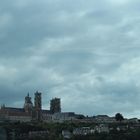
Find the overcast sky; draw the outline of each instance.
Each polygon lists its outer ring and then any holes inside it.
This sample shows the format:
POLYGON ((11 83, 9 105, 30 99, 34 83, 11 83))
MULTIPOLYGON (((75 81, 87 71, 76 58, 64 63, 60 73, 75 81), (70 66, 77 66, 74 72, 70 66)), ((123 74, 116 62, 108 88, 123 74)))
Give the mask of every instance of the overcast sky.
POLYGON ((24 102, 24 98, 27 94, 29 92, 33 102, 34 92, 38 90, 42 92, 43 108, 45 109, 49 109, 49 100, 54 97, 61 97, 62 111, 72 111, 89 115, 105 114, 114 116, 118 111, 126 117, 140 117, 140 7, 140 0, 42 0, 38 1, 32 0, 5 0, 6 1, 0 0, 0 104, 4 103, 8 106, 19 107, 23 107, 24 102))

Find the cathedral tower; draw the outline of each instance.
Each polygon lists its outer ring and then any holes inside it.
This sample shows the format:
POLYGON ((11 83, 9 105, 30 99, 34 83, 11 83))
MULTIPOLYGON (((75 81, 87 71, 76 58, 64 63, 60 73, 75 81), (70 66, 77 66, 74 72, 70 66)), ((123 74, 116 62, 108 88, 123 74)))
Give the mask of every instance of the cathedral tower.
POLYGON ((60 113, 61 111, 61 107, 60 98, 53 98, 50 102, 50 111, 53 113, 60 113))
POLYGON ((35 114, 36 120, 40 121, 41 119, 41 115, 42 117, 41 113, 42 107, 41 94, 41 93, 37 91, 36 93, 35 91, 34 105, 35 110, 35 114))
POLYGON ((25 98, 24 108, 25 112, 31 114, 33 109, 33 105, 31 99, 30 95, 29 97, 29 92, 25 98))

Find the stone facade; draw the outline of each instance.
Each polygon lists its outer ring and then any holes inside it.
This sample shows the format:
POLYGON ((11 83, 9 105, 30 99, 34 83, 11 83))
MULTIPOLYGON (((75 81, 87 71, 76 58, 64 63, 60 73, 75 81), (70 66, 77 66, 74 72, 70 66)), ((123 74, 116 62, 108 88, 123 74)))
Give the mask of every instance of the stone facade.
POLYGON ((0 111, 0 120, 3 121, 17 121, 28 122, 32 120, 35 120, 40 121, 42 118, 42 110, 41 97, 41 93, 37 91, 36 93, 35 91, 34 106, 33 105, 32 100, 31 102, 31 97, 29 96, 29 92, 25 98, 25 101, 24 106, 25 107, 21 108, 5 107, 5 105, 2 105, 0 111))
POLYGON ((42 104, 41 97, 41 93, 37 91, 35 94, 34 103, 35 107, 34 105, 35 110, 34 108, 35 114, 36 121, 37 120, 41 120, 41 116, 42 104))
POLYGON ((53 113, 60 113, 61 111, 61 107, 60 98, 55 98, 51 100, 50 103, 50 111, 53 113))
POLYGON ((17 108, 9 107, 5 107, 5 105, 2 105, 0 111, 0 121, 19 121, 23 122, 36 121, 46 121, 64 120, 71 119, 70 115, 67 114, 69 113, 61 113, 61 107, 60 98, 55 98, 50 101, 50 110, 44 110, 42 109, 42 105, 41 92, 36 91, 34 94, 34 105, 33 105, 31 97, 29 96, 29 92, 25 98, 25 102, 24 103, 23 108, 17 108))
POLYGON ((24 122, 37 121, 54 122, 59 122, 70 121, 75 120, 75 116, 76 116, 74 112, 61 112, 61 103, 60 98, 53 98, 50 102, 50 110, 46 110, 42 109, 42 105, 41 92, 36 91, 34 95, 34 103, 33 105, 32 100, 28 93, 26 97, 25 96, 25 101, 23 107, 24 108, 17 108, 9 107, 5 107, 5 105, 2 105, 0 111, 0 121, 17 121, 24 122))

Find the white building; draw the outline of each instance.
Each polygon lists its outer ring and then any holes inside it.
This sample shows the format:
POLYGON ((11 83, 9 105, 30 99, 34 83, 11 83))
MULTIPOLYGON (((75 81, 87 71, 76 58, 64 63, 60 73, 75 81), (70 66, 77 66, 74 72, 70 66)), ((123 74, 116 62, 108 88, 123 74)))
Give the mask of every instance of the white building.
POLYGON ((52 116, 52 121, 55 122, 59 122, 70 121, 75 120, 75 113, 73 112, 64 112, 60 113, 54 113, 52 116))

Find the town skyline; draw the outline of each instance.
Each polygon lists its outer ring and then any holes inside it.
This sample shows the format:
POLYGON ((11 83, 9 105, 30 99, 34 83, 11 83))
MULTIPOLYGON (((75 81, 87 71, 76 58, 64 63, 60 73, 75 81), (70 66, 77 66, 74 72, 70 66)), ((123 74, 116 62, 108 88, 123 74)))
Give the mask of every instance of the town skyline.
MULTIPOLYGON (((115 114, 110 114, 112 115, 103 113, 99 114, 92 114, 92 112, 89 114, 84 114, 81 112, 77 112, 70 110, 72 111, 67 110, 63 110, 63 106, 61 102, 61 98, 57 97, 52 97, 49 101, 49 107, 44 107, 42 103, 44 98, 42 98, 42 94, 43 96, 42 92, 41 92, 37 90, 38 91, 34 92, 34 96, 37 92, 38 93, 41 95, 40 106, 40 108, 41 110, 45 110, 50 111, 53 113, 73 113, 79 115, 84 115, 84 117, 88 117, 101 116, 115 117, 115 115, 119 113, 119 115, 120 113, 121 115, 127 119, 128 119, 133 117, 129 117, 125 116, 123 116, 125 114, 122 114, 121 113, 122 112, 115 112, 115 114), (51 109, 52 111, 54 107, 53 107, 58 101, 58 106, 56 110, 56 112, 51 111, 51 109), (53 100, 54 102, 54 103, 52 102, 53 100)), ((35 102, 35 96, 33 99, 32 96, 31 97, 29 92, 28 92, 23 101, 23 107, 21 106, 8 106, 8 104, 1 104, 1 109, 4 108, 11 108, 15 109, 13 108, 21 109, 23 108, 24 110, 25 106, 26 100, 30 100, 29 101, 32 105, 33 107, 36 103, 35 102)), ((135 118, 136 118, 136 117, 135 115, 133 118, 135 118)), ((139 117, 137 117, 137 119, 139 119, 139 117)))

